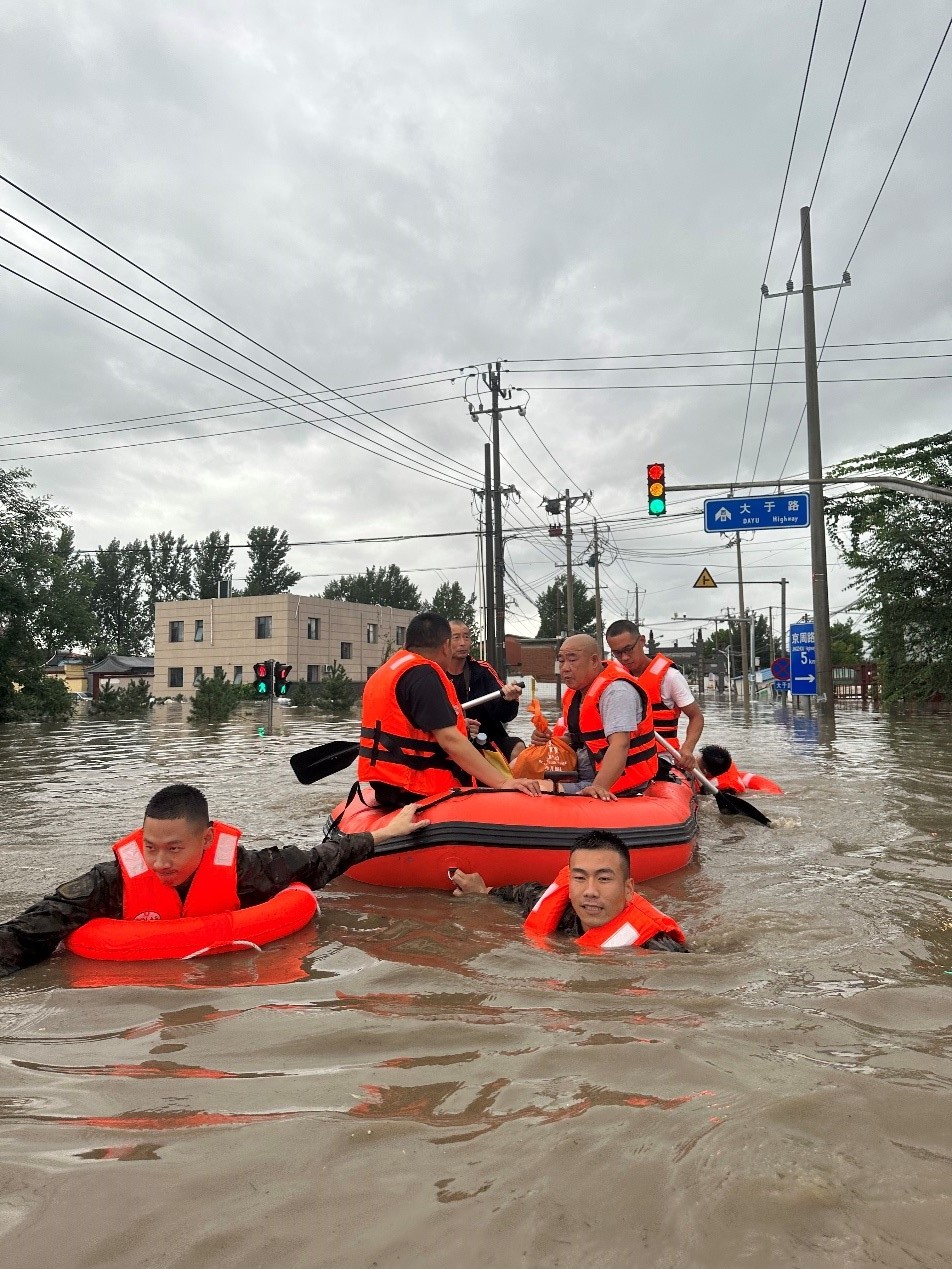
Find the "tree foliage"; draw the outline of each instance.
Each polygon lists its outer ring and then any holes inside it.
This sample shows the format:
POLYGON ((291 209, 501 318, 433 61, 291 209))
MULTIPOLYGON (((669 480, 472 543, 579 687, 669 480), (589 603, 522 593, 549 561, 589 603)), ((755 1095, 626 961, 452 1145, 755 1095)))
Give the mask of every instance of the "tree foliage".
POLYGON ((314 702, 319 709, 334 713, 346 713, 357 699, 358 686, 350 680, 344 667, 335 661, 331 670, 326 673, 314 693, 314 702))
POLYGON ((832 666, 853 666, 863 659, 863 636, 861 632, 853 628, 852 620, 844 622, 831 622, 831 636, 832 666))
POLYGON ((193 573, 192 592, 197 599, 212 599, 219 597, 219 582, 231 580, 234 571, 233 552, 231 547, 229 534, 214 530, 207 537, 193 543, 192 554, 193 573))
POLYGON ((72 534, 63 523, 64 511, 32 493, 34 487, 25 468, 0 471, 0 673, 0 720, 20 715, 26 702, 20 701, 17 709, 15 684, 31 690, 34 684, 40 709, 45 709, 39 668, 58 647, 87 639, 93 623, 85 598, 84 573, 74 551, 72 534))
MULTIPOLYGON (((565 633, 567 627, 566 598, 566 574, 561 574, 546 590, 539 594, 535 602, 541 619, 537 638, 556 638, 565 633)), ((574 633, 594 634, 595 629, 595 598, 589 594, 587 585, 578 576, 573 576, 573 615, 574 633)))
POLYGON ((475 609, 476 597, 475 592, 467 598, 460 584, 455 582, 445 582, 438 587, 430 603, 430 608, 449 619, 464 622, 469 628, 474 640, 479 640, 479 631, 475 609))
POLYGON ((150 607, 158 602, 192 598, 193 547, 181 534, 177 539, 169 531, 151 535, 144 547, 144 560, 150 607))
MULTIPOLYGON (((947 546, 952 539, 952 503, 931 501, 910 492, 863 486, 857 490, 837 495, 826 502, 831 531, 846 564, 855 572, 858 606, 867 614, 870 645, 880 668, 884 700, 921 700, 938 695, 952 697, 952 554, 947 546)), ((831 470, 831 476, 891 475, 952 489, 952 431, 891 447, 843 463, 831 470)))
POLYGON ((279 532, 275 526, 255 526, 248 531, 248 544, 250 565, 244 591, 245 595, 274 595, 288 592, 301 578, 301 574, 287 566, 286 562, 289 550, 289 539, 286 531, 279 532))
POLYGON ((237 686, 227 680, 221 667, 217 667, 213 675, 203 677, 194 695, 188 717, 188 721, 209 723, 224 721, 230 717, 247 696, 241 686, 237 686))
POLYGON ((152 702, 150 685, 145 679, 140 679, 118 688, 107 682, 101 685, 98 697, 91 704, 90 709, 92 713, 109 717, 128 717, 146 714, 152 702))
POLYGON ((419 612, 423 606, 422 598, 417 588, 396 564, 385 567, 368 567, 363 574, 345 575, 330 582, 324 589, 323 597, 333 600, 393 607, 419 612))
POLYGON ((90 571, 90 600, 95 618, 94 648, 96 654, 144 655, 152 645, 154 612, 148 598, 145 545, 137 539, 124 545, 114 538, 108 547, 97 549, 90 571))

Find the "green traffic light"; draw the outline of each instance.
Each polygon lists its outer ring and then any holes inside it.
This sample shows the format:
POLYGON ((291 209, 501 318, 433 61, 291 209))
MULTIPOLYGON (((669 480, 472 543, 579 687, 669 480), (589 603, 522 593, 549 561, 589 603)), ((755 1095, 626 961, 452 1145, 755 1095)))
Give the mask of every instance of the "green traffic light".
POLYGON ((256 685, 256 689, 258 693, 263 695, 267 693, 268 688, 266 682, 261 682, 256 685))
POLYGON ((650 515, 662 515, 666 513, 666 504, 664 498, 653 498, 649 500, 648 510, 650 515))

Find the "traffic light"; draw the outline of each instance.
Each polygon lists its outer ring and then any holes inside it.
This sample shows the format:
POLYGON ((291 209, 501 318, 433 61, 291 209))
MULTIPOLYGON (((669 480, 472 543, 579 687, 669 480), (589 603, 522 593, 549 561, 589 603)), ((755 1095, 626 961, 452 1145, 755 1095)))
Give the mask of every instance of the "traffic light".
POLYGON ((255 677, 254 690, 256 696, 264 697, 268 695, 271 689, 271 673, 272 663, 268 661, 256 663, 254 666, 255 677))
POLYGON ((284 697, 288 695, 289 689, 289 675, 292 668, 291 664, 285 664, 275 661, 273 669, 273 693, 275 697, 284 697))
POLYGON ((661 463, 654 463, 647 466, 648 511, 650 516, 657 516, 666 514, 666 498, 665 465, 661 463))

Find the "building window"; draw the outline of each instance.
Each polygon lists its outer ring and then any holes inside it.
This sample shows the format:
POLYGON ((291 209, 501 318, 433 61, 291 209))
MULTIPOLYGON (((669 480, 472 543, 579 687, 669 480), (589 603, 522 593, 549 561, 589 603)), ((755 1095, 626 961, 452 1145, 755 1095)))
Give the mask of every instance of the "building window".
POLYGON ((397 626, 395 629, 395 639, 397 644, 401 647, 404 645, 406 637, 406 627, 397 626))
POLYGON ((353 648, 351 642, 341 642, 340 647, 340 658, 342 661, 352 659, 353 655, 353 648))
POLYGON ((377 642, 378 634, 378 625, 375 623, 367 623, 366 630, 366 642, 369 644, 374 644, 377 642))
POLYGON ((255 635, 256 639, 270 639, 272 634, 272 619, 270 615, 267 616, 257 616, 255 619, 255 635))
POLYGON ((204 676, 203 671, 203 667, 197 665, 194 669, 192 683, 193 687, 197 687, 202 683, 204 676))
POLYGON ((240 665, 234 665, 233 682, 236 685, 241 685, 243 681, 243 667, 240 665))
POLYGON ((215 666, 213 669, 213 673, 214 677, 218 678, 219 677, 224 678, 224 671, 223 666, 215 666))
POLYGON ((184 620, 169 621, 169 643, 178 643, 184 641, 184 620))
POLYGON ((366 669, 366 678, 369 680, 371 676, 375 673, 377 667, 373 666, 367 666, 366 669))
POLYGON ((312 617, 307 619, 307 639, 312 640, 319 640, 321 636, 321 619, 318 617, 312 617))
POLYGON ((320 666, 316 664, 307 666, 306 675, 306 681, 309 683, 316 683, 320 682, 320 666))
POLYGON ((168 686, 171 688, 183 688, 183 667, 169 667, 168 674, 168 686))
POLYGON ((202 642, 204 637, 204 619, 196 619, 194 625, 194 642, 202 642))

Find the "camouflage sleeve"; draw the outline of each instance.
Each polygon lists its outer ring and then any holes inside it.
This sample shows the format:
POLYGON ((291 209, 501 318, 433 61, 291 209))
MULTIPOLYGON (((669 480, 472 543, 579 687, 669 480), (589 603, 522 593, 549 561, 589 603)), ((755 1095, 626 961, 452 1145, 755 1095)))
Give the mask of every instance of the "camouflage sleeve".
POLYGON ((493 887, 490 892, 493 897, 503 902, 513 904, 519 907, 522 916, 526 917, 547 887, 543 883, 535 882, 528 882, 517 885, 508 885, 493 887))
POLYGON ((238 849, 238 894, 242 908, 266 901, 294 881, 300 881, 314 889, 320 889, 353 865, 370 858, 375 850, 371 833, 347 834, 334 829, 320 845, 307 849, 291 846, 252 850, 238 849))
POLYGON ((61 884, 54 892, 31 906, 19 915, 0 925, 0 976, 6 976, 48 958, 63 938, 89 920, 98 917, 122 918, 122 887, 117 863, 111 861, 96 866, 80 876, 61 884))

